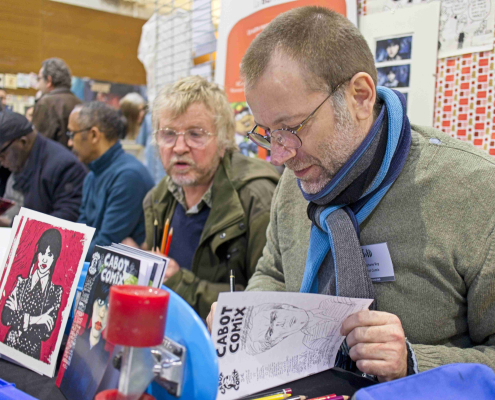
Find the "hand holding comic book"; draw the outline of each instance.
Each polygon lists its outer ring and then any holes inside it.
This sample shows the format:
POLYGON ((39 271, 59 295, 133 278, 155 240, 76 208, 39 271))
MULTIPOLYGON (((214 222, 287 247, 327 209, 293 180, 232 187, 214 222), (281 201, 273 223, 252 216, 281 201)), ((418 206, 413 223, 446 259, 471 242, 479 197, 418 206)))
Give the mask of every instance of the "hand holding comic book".
POLYGON ((373 300, 330 296, 317 294, 281 292, 235 292, 237 293, 220 293, 218 301, 213 319, 212 337, 219 359, 220 376, 217 400, 228 400, 241 397, 280 385, 332 368, 335 364, 336 355, 344 339, 341 330, 343 321, 350 316, 368 308, 373 300))
POLYGON ((347 343, 350 349, 349 355, 356 364, 360 371, 372 375, 376 375, 379 381, 384 382, 407 376, 407 348, 405 336, 400 320, 396 315, 384 312, 364 310, 349 316, 342 324, 340 332, 341 336, 347 336, 347 343))

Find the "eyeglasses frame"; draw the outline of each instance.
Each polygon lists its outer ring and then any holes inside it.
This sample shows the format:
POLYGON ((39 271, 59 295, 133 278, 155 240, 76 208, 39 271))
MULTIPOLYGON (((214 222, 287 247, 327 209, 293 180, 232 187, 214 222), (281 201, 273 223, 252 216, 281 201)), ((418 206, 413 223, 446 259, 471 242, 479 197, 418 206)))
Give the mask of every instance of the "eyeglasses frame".
POLYGON ((74 135, 78 133, 80 133, 86 131, 88 131, 93 128, 91 127, 83 129, 76 131, 66 131, 66 134, 69 139, 73 140, 74 135))
POLYGON ((213 136, 218 136, 202 128, 191 128, 183 131, 179 131, 179 132, 174 129, 166 127, 165 128, 161 128, 156 130, 154 133, 155 140, 158 145, 158 143, 157 136, 158 132, 167 130, 174 131, 175 133, 175 140, 173 144, 169 146, 163 146, 166 148, 173 148, 176 144, 179 135, 184 135, 184 141, 188 147, 191 147, 197 149, 201 149, 205 148, 213 136), (185 138, 185 135, 187 131, 191 130, 192 129, 197 129, 203 131, 201 132, 205 132, 209 139, 207 143, 202 147, 196 147, 190 146, 187 142, 185 138))
POLYGON ((329 98, 336 93, 338 89, 350 79, 346 79, 337 85, 331 92, 316 108, 311 114, 298 125, 294 128, 282 128, 274 130, 270 135, 264 136, 254 131, 258 128, 257 124, 245 135, 257 145, 271 151, 271 138, 274 132, 279 131, 287 131, 295 135, 299 140, 300 145, 292 149, 299 149, 302 145, 302 140, 297 134, 304 126, 316 113, 329 98), (265 147, 253 140, 250 136, 251 135, 260 137, 268 142, 268 146, 265 147))

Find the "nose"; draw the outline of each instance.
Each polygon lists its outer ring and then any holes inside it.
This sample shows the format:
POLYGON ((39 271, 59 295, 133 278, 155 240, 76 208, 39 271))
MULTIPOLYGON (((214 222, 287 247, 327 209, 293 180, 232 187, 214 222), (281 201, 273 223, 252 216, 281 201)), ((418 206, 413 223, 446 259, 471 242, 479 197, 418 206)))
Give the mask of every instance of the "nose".
POLYGON ((176 143, 175 144, 173 148, 174 153, 179 154, 179 155, 187 153, 190 150, 189 147, 185 141, 185 139, 184 135, 177 135, 176 143))
POLYGON ((276 143, 272 143, 271 149, 270 162, 276 166, 280 166, 296 155, 297 151, 296 149, 289 149, 276 143))
POLYGON ((100 306, 99 312, 99 314, 98 312, 100 318, 103 319, 105 315, 105 308, 104 304, 101 308, 100 306))

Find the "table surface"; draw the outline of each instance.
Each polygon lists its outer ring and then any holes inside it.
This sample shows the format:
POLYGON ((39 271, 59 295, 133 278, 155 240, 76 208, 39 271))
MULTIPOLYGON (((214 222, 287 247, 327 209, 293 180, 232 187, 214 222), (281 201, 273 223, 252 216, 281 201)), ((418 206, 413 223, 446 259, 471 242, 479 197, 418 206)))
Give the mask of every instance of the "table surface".
MULTIPOLYGON (((279 389, 290 387, 293 391, 293 395, 304 395, 310 398, 333 393, 340 395, 352 395, 361 388, 374 384, 374 382, 355 374, 335 368, 280 386, 279 389)), ((8 382, 14 383, 18 389, 40 400, 65 400, 65 398, 55 385, 55 378, 49 378, 25 368, 0 359, 0 378, 8 382)), ((273 391, 278 388, 268 390, 273 391)))

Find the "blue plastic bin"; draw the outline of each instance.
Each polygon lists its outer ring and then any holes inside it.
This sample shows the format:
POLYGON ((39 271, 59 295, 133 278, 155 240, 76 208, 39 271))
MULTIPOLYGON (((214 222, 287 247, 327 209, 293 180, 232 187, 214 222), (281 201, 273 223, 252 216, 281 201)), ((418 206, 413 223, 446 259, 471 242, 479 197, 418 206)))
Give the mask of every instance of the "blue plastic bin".
POLYGON ((1 379, 0 380, 0 400, 36 400, 35 398, 19 390, 15 386, 15 384, 7 382, 1 379))

